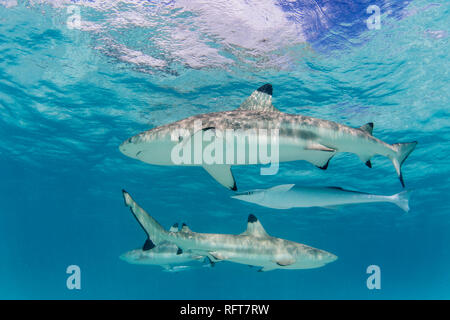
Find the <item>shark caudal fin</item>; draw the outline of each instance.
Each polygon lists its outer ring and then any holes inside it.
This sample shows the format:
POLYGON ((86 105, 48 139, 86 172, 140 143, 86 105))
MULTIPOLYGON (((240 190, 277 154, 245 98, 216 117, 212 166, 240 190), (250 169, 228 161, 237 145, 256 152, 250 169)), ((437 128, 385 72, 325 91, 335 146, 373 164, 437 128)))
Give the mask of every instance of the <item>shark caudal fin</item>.
POLYGON ((122 190, 123 195, 126 206, 130 207, 131 211, 138 222, 147 234, 153 245, 157 245, 165 240, 167 232, 162 226, 143 209, 139 206, 125 190, 122 190))
POLYGON ((391 196, 391 201, 399 207, 406 212, 409 212, 410 208, 409 207, 409 200, 411 192, 411 190, 406 190, 391 196))
POLYGON ((404 181, 402 176, 401 167, 403 163, 409 155, 415 148, 417 144, 416 140, 415 142, 403 143, 397 143, 392 145, 392 146, 396 152, 395 156, 391 159, 393 163, 400 180, 401 183, 404 188, 405 186, 404 181))

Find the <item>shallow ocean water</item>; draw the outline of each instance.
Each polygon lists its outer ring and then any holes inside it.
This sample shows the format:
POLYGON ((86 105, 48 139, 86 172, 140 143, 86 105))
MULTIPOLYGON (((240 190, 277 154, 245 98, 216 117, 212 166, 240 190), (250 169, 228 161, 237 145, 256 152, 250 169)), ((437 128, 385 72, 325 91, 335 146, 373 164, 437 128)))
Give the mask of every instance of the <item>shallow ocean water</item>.
MULTIPOLYGON (((418 299, 450 298, 450 211, 448 195, 450 163, 448 157, 450 134, 449 95, 449 4, 445 2, 411 1, 231 1, 213 4, 203 0, 190 1, 28 1, 0 0, 0 253, 0 299, 418 299), (138 162, 119 153, 118 146, 124 140, 140 132, 199 113, 232 110, 264 82, 273 84, 273 104, 282 111, 328 119, 355 127, 374 121, 374 136, 390 143, 418 140, 418 146, 402 167, 407 189, 413 190, 408 214, 389 204, 356 205, 333 210, 319 208, 279 210, 264 208, 229 198, 233 193, 220 186, 201 168, 161 167, 138 162), (244 265, 223 262, 213 267, 174 273, 162 272, 160 267, 125 264, 118 256, 143 244, 146 236, 123 203, 121 192, 123 187, 166 228, 175 222, 186 222, 194 232, 239 233, 245 229, 248 214, 255 213, 269 234, 309 245, 335 253, 340 259, 324 267, 310 270, 278 270, 260 273, 244 265), (66 267, 77 264, 81 270, 81 290, 66 289, 66 267), (368 290, 366 268, 372 264, 381 268, 381 290, 368 290), (381 9, 381 29, 368 29, 365 20, 370 16, 365 8, 375 4, 381 9)), ((292 183, 308 186, 339 186, 349 189, 389 195, 402 190, 391 162, 375 156, 370 170, 353 154, 338 154, 324 172, 305 162, 282 163, 276 176, 260 176, 258 166, 233 168, 240 191, 292 183)))

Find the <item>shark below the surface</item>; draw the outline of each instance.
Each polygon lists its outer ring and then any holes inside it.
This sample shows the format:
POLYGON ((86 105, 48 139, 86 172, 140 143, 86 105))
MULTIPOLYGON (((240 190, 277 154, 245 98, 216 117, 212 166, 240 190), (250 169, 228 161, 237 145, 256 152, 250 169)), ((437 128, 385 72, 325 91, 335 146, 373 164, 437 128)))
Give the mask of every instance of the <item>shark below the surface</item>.
POLYGON ((321 267, 336 260, 337 256, 328 252, 295 242, 273 237, 268 234, 255 216, 250 213, 246 231, 237 235, 200 233, 192 232, 185 224, 179 232, 166 230, 152 217, 136 203, 128 193, 123 190, 123 196, 126 204, 152 240, 155 246, 166 241, 174 244, 179 248, 178 253, 182 254, 186 252, 208 257, 212 262, 223 261, 228 261, 262 268, 258 271, 267 271, 275 269, 308 269, 321 267))
MULTIPOLYGON (((179 247, 173 243, 166 241, 161 242, 156 246, 149 237, 148 237, 141 249, 135 249, 127 252, 121 255, 119 258, 131 264, 148 265, 157 265, 162 267, 166 272, 177 272, 202 267, 211 267, 215 264, 207 257, 189 253, 190 252, 181 252, 179 247)), ((170 229, 171 232, 178 232, 178 225, 176 222, 170 229)))
POLYGON ((410 191, 406 190, 390 196, 378 195, 355 191, 348 190, 338 187, 302 187, 290 184, 276 186, 268 189, 257 189, 244 192, 230 196, 233 198, 271 208, 278 209, 303 208, 308 207, 316 207, 333 208, 339 206, 355 204, 381 202, 389 202, 396 205, 406 212, 409 212, 409 199, 410 191))
POLYGON ((373 123, 366 124, 358 128, 354 128, 331 121, 300 115, 281 112, 272 105, 272 85, 266 84, 255 91, 235 110, 196 115, 173 123, 154 128, 129 138, 120 145, 119 149, 123 154, 149 164, 161 165, 201 166, 220 183, 231 190, 237 190, 237 186, 231 170, 232 165, 271 164, 290 161, 305 160, 322 169, 326 169, 330 160, 336 153, 347 152, 356 154, 368 167, 372 167, 370 159, 377 154, 388 157, 392 162, 404 188, 404 183, 401 170, 402 164, 415 147, 417 142, 387 144, 372 135, 373 123), (270 160, 267 155, 262 156, 262 149, 270 150, 270 160), (205 159, 206 151, 210 151, 210 156, 215 159, 205 159), (204 140, 213 142, 205 146, 204 140), (238 155, 240 151, 244 154, 240 159, 238 155), (230 136, 226 135, 230 131, 234 133, 230 136), (214 142, 214 148, 210 147, 214 142))

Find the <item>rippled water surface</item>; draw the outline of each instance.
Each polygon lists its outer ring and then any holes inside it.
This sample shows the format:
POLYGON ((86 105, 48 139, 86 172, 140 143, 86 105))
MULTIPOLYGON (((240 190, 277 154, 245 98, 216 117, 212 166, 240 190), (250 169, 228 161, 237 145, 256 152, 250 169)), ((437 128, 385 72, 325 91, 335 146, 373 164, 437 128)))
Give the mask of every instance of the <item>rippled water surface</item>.
MULTIPOLYGON (((189 299, 315 299, 450 298, 450 224, 448 195, 450 163, 447 156, 450 148, 449 80, 449 2, 409 1, 314 1, 251 1, 235 0, 216 2, 201 0, 28 1, 0 0, 0 252, 0 298, 51 298, 74 299, 108 298, 189 299), (126 157, 117 150, 120 143, 134 134, 193 115, 235 109, 249 94, 264 83, 273 84, 273 104, 283 111, 332 120, 355 127, 374 122, 374 136, 390 143, 418 140, 418 146, 402 167, 407 187, 413 191, 408 214, 389 204, 366 204, 332 210, 319 208, 280 210, 264 208, 230 198, 233 193, 220 186, 201 168, 152 166, 126 157), (175 222, 187 222, 195 232, 240 233, 245 229, 249 212, 256 215, 271 235, 300 242, 335 253, 340 259, 322 268, 309 270, 278 270, 262 273, 243 265, 224 262, 213 267, 174 273, 162 272, 159 267, 130 265, 118 258, 123 252, 142 246, 146 236, 124 205, 120 189, 125 188, 166 227, 175 222), (66 267, 75 264, 81 268, 82 290, 66 289, 66 267), (366 267, 377 264, 381 270, 381 290, 368 290, 366 267), (380 29, 368 29, 366 19, 372 15, 365 10, 372 4, 381 9, 380 29)), ((391 162, 382 156, 372 159, 373 169, 368 169, 354 154, 338 154, 325 172, 303 161, 281 164, 278 175, 260 176, 258 166, 233 168, 241 191, 290 183, 306 186, 336 186, 373 193, 393 194, 402 190, 391 162)))

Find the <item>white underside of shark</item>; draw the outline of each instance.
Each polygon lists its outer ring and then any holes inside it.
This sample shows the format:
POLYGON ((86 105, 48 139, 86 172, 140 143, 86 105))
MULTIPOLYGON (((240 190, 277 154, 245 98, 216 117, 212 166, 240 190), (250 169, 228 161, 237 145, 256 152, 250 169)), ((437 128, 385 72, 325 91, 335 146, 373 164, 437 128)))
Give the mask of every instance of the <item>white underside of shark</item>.
POLYGON ((347 205, 366 203, 385 202, 393 203, 406 212, 409 212, 409 197, 410 191, 406 190, 391 196, 378 195, 348 190, 338 187, 301 187, 290 184, 276 186, 268 189, 258 189, 240 193, 232 196, 233 198, 252 203, 262 206, 277 209, 303 208, 310 207, 317 207, 332 208, 347 205))
POLYGON ((267 271, 275 269, 307 269, 320 267, 337 259, 333 254, 298 243, 269 236, 255 216, 251 215, 249 217, 246 231, 239 235, 209 234, 192 232, 186 225, 178 232, 167 231, 135 202, 127 192, 123 191, 124 200, 156 246, 165 241, 176 244, 183 252, 188 252, 202 256, 206 256, 213 261, 226 261, 261 267, 260 271, 267 271))
MULTIPOLYGON (((401 170, 401 166, 418 142, 388 144, 372 136, 373 124, 369 123, 357 129, 330 121, 281 112, 272 105, 272 85, 266 84, 257 90, 235 110, 197 115, 192 117, 146 131, 123 142, 119 148, 122 153, 128 156, 150 164, 163 165, 201 166, 220 183, 230 189, 237 190, 236 182, 231 171, 231 166, 236 165, 262 164, 283 162, 301 160, 307 161, 325 170, 331 158, 337 153, 348 152, 356 154, 367 166, 371 167, 370 159, 377 154, 387 157, 392 161, 403 186, 404 186, 401 170), (220 156, 211 161, 205 160, 204 155, 214 142, 214 146, 223 151, 220 156), (174 150, 182 149, 183 161, 174 160, 174 150), (270 159, 261 156, 260 151, 263 147, 270 151, 270 159), (211 144, 203 143, 199 149, 194 149, 195 142, 206 140, 211 144), (237 135, 230 139, 223 133, 230 129, 237 135), (242 151, 247 156, 239 160, 237 154, 242 151), (274 133, 278 133, 278 138, 273 141, 274 133), (275 158, 272 150, 278 150, 275 158), (187 152, 190 148, 185 146, 192 146, 192 152, 187 152), (196 127, 196 123, 201 123, 202 127, 196 127), (256 149, 256 155, 252 155, 256 149)), ((218 152, 211 152, 214 156, 218 152)))

